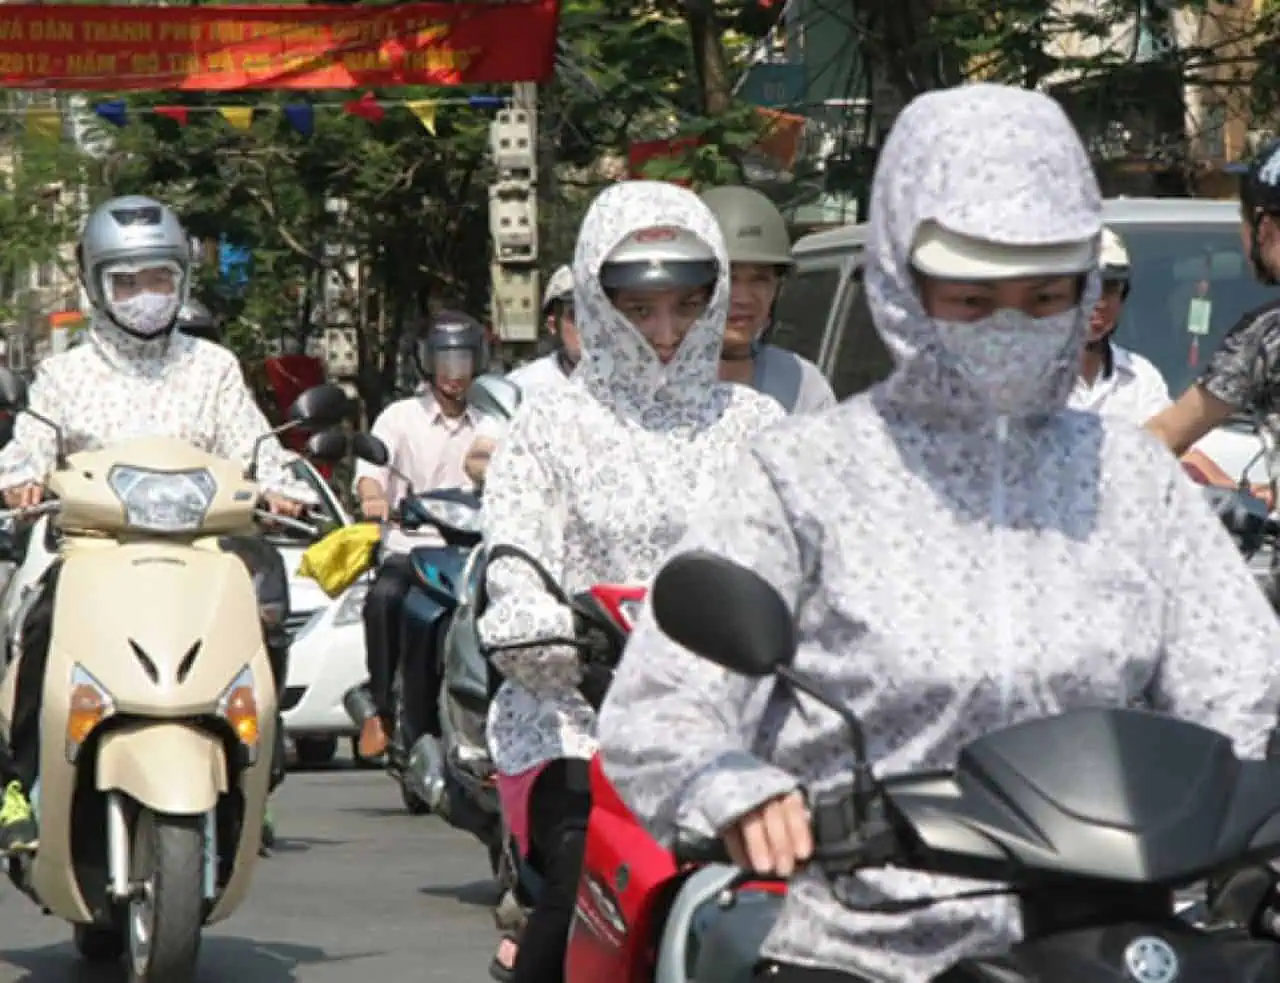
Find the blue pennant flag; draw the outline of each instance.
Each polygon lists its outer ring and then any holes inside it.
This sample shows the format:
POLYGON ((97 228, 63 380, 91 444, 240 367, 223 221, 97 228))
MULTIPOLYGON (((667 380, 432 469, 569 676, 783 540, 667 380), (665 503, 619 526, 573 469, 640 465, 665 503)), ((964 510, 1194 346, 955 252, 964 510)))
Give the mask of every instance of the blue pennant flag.
POLYGON ((111 100, 98 103, 94 105, 94 111, 98 117, 117 127, 124 127, 128 122, 127 105, 123 100, 111 100))
POLYGON ((311 105, 303 103, 292 103, 284 106, 283 111, 285 117, 289 123, 297 132, 305 137, 310 137, 314 131, 314 110, 311 105))

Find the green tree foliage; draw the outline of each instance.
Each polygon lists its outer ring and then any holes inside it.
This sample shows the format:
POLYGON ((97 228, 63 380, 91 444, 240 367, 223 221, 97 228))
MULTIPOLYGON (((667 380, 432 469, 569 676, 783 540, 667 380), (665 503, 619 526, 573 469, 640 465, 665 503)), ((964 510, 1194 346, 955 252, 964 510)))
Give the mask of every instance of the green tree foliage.
MULTIPOLYGON (((301 342, 319 326, 348 324, 355 328, 359 355, 358 388, 374 409, 394 390, 400 346, 426 316, 431 301, 483 313, 486 305, 487 246, 487 114, 464 107, 440 106, 434 136, 406 109, 387 105, 382 121, 371 122, 331 108, 317 108, 312 136, 297 133, 278 109, 288 95, 253 100, 261 108, 250 131, 236 131, 211 107, 228 105, 228 97, 188 98, 190 125, 138 112, 157 99, 129 97, 138 120, 121 132, 105 173, 110 193, 145 192, 163 197, 178 209, 192 234, 210 242, 225 241, 252 251, 252 274, 242 292, 217 283, 217 268, 205 269, 205 296, 233 325, 232 341, 244 355, 256 355, 270 342, 291 337, 301 342)), ((427 97, 422 91, 401 90, 396 99, 427 97)))
POLYGON ((34 270, 58 268, 66 276, 74 278, 76 265, 64 245, 74 240, 84 213, 81 191, 88 176, 87 161, 71 142, 39 134, 27 127, 18 98, 9 98, 10 113, 0 118, 0 243, 0 281, 5 287, 0 293, 0 317, 7 321, 25 321, 48 312, 33 307, 25 290, 34 270))

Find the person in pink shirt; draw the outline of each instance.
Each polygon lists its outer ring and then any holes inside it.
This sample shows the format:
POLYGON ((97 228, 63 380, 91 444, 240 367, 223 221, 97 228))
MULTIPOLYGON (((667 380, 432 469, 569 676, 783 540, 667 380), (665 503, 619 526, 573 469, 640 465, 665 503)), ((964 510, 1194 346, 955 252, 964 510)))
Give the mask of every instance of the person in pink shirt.
MULTIPOLYGON (((418 394, 388 405, 375 421, 371 432, 385 443, 391 454, 388 468, 359 462, 354 485, 365 519, 385 521, 408 488, 401 475, 408 479, 416 492, 473 486, 463 467, 466 454, 476 436, 479 418, 467 404, 466 395, 471 379, 485 369, 487 346, 483 326, 466 314, 448 311, 439 314, 421 342, 420 366, 427 383, 418 394)), ((388 525, 382 540, 383 557, 365 601, 364 620, 370 696, 376 712, 362 723, 358 752, 367 759, 381 756, 387 750, 391 707, 391 685, 402 653, 415 649, 422 640, 407 637, 411 628, 403 617, 404 602, 414 580, 408 552, 433 534, 429 529, 415 534, 388 525)), ((427 721, 428 732, 438 735, 439 721, 427 721)))

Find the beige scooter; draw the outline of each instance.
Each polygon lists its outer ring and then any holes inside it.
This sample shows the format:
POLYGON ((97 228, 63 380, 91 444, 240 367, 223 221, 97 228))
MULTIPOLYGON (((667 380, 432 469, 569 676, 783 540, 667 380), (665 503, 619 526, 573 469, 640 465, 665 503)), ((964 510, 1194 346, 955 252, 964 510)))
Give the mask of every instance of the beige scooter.
MULTIPOLYGON (((276 715, 276 700, 254 582, 240 559, 217 546, 220 535, 253 533, 260 495, 253 463, 246 469, 171 438, 141 438, 60 459, 45 484, 56 499, 26 512, 49 511, 62 535, 62 560, 43 695, 39 786, 33 796, 41 842, 34 856, 9 861, 12 880, 50 913, 74 924, 77 948, 88 959, 125 959, 130 983, 191 983, 203 926, 229 917, 245 898, 259 849, 269 783, 276 715)), ((294 406, 291 425, 334 425, 347 414, 348 398, 335 386, 321 386, 305 392, 294 406)), ((8 738, 20 650, 0 683, 0 727, 8 738)), ((22 406, 22 383, 0 368, 0 405, 22 406)))

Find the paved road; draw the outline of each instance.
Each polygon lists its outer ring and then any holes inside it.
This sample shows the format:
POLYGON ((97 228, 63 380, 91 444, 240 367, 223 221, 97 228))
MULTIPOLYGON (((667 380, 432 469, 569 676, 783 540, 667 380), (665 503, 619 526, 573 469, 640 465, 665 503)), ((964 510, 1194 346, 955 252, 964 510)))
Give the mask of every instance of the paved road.
MULTIPOLYGON (((232 918, 208 931, 202 953, 199 983, 350 983, 353 979, 397 983, 484 983, 495 938, 488 906, 494 898, 484 854, 475 842, 433 819, 412 818, 404 814, 391 781, 380 773, 337 768, 325 772, 293 773, 277 795, 276 811, 282 839, 273 857, 260 863, 248 902, 232 918)), ((79 963, 70 942, 70 927, 43 915, 5 880, 0 887, 0 983, 120 983, 119 971, 92 970, 79 963)))

